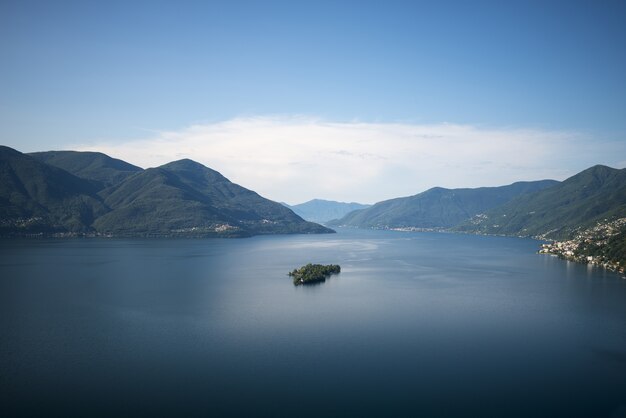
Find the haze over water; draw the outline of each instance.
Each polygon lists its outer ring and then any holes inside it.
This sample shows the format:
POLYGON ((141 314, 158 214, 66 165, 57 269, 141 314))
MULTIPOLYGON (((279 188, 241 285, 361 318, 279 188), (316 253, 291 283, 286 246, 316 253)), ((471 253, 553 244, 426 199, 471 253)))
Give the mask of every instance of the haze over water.
POLYGON ((626 413, 626 282, 616 274, 535 254, 539 242, 525 239, 447 234, 351 230, 339 230, 339 234, 253 237, 249 239, 130 240, 112 239, 2 240, 0 248, 0 415, 141 415, 262 416, 512 416, 623 417, 626 413), (319 285, 294 287, 286 272, 309 262, 341 264, 342 272, 319 285))

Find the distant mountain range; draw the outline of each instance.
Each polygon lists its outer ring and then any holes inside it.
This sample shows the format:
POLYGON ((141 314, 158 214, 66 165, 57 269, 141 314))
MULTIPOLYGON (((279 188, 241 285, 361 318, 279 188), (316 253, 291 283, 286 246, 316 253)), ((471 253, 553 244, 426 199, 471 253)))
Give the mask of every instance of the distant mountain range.
POLYGON ((371 205, 362 204, 353 202, 348 203, 318 199, 314 199, 303 203, 295 205, 282 204, 293 210, 293 211, 304 219, 313 222, 324 223, 332 220, 341 218, 350 212, 370 207, 371 205))
POLYGON ((306 233, 327 233, 333 231, 315 223, 305 221, 288 208, 260 196, 254 192, 231 182, 219 173, 191 160, 182 160, 145 170, 101 153, 64 151, 58 151, 24 154, 8 147, 0 146, 0 235, 20 235, 61 233, 88 234, 96 233, 123 236, 245 236, 260 234, 306 233))
POLYGON ((470 189, 446 189, 435 187, 417 195, 379 202, 369 208, 352 212, 340 219, 328 222, 329 226, 347 226, 365 228, 398 229, 437 229, 473 233, 540 237, 548 239, 564 239, 573 237, 578 232, 597 224, 626 217, 626 169, 618 169, 597 165, 581 172, 561 182, 546 180, 530 182, 518 182, 507 186, 470 189))
POLYGON ((452 227, 473 216, 503 204, 518 196, 538 191, 559 184, 554 179, 530 182, 518 182, 507 186, 495 187, 448 189, 436 187, 413 196, 398 198, 379 202, 369 208, 352 212, 340 219, 328 223, 330 225, 375 228, 405 228, 442 229, 452 227))
POLYGON ((415 195, 383 201, 372 206, 315 199, 292 207, 265 199, 254 192, 231 182, 216 171, 188 159, 176 161, 154 168, 144 169, 98 152, 55 151, 26 154, 0 145, 0 235, 7 236, 40 234, 100 234, 120 236, 247 236, 259 234, 326 233, 332 230, 311 221, 322 222, 332 226, 391 229, 434 229, 473 233, 544 237, 551 239, 564 239, 596 224, 626 217, 626 171, 599 165, 592 167, 561 182, 550 180, 519 182, 499 187, 448 189, 436 187, 415 195))

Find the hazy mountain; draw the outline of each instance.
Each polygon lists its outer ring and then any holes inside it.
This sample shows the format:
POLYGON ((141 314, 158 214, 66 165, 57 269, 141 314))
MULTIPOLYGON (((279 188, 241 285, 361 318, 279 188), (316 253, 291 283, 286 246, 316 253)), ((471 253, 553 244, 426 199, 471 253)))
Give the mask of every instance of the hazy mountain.
POLYGON ((59 168, 48 165, 8 147, 0 146, 0 233, 9 234, 16 233, 20 234, 42 232, 84 232, 89 231, 94 219, 108 211, 101 198, 96 194, 97 188, 93 183, 75 176, 59 168))
POLYGON ((45 163, 62 169, 78 177, 95 181, 102 188, 119 183, 134 174, 143 171, 141 168, 99 152, 56 151, 50 151, 46 152, 38 152, 27 154, 45 163))
POLYGON ((598 221, 620 217, 626 217, 626 169, 620 170, 598 165, 581 172, 553 187, 532 194, 521 196, 501 206, 472 219, 455 229, 462 231, 495 234, 534 236, 543 234, 552 238, 562 238, 570 236, 576 229, 592 226, 598 221))
POLYGON ((341 218, 350 212, 370 207, 372 205, 367 205, 353 202, 348 203, 318 199, 314 199, 307 202, 291 206, 284 203, 283 204, 293 210, 296 214, 309 221, 322 223, 341 218))
POLYGON ((517 196, 551 187, 559 183, 553 180, 544 180, 531 182, 518 182, 507 186, 493 187, 450 189, 436 187, 416 195, 388 200, 380 202, 368 208, 350 213, 343 218, 328 224, 334 225, 344 225, 357 227, 382 228, 414 227, 419 228, 449 228, 477 214, 505 203, 517 196))
POLYGON ((287 208, 231 182, 219 173, 191 160, 182 160, 145 170, 98 153, 76 153, 70 152, 36 153, 33 157, 7 147, 0 147, 0 234, 10 235, 40 232, 96 232, 106 234, 137 236, 155 235, 210 236, 246 236, 258 234, 293 233, 324 233, 333 231, 320 225, 305 221, 287 208), (72 174, 58 166, 63 166, 84 178, 72 174), (41 161, 52 161, 54 166, 41 161))

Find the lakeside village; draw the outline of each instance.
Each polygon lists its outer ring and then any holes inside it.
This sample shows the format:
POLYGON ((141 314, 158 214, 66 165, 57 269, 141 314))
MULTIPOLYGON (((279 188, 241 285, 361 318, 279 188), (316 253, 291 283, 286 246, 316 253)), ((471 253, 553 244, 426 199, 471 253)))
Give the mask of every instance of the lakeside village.
POLYGON ((549 244, 543 244, 538 253, 554 255, 567 260, 594 265, 624 274, 626 266, 626 218, 620 218, 615 220, 600 222, 595 226, 578 233, 575 238, 565 241, 555 241, 549 244))

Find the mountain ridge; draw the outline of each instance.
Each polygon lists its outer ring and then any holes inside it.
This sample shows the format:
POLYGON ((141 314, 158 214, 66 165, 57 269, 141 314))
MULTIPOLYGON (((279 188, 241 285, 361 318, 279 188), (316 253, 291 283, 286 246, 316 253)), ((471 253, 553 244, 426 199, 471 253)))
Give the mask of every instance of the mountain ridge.
POLYGON ((507 186, 451 189, 435 187, 415 195, 386 200, 371 206, 317 199, 292 206, 271 201, 229 180, 220 173, 193 160, 181 159, 152 168, 144 169, 97 152, 51 151, 26 154, 5 146, 0 146, 0 235, 56 234, 94 234, 136 236, 245 236, 275 233, 325 233, 334 231, 303 218, 295 213, 304 207, 319 215, 325 213, 328 225, 399 229, 431 229, 470 233, 531 236, 554 239, 566 238, 599 222, 626 217, 626 169, 617 169, 602 165, 595 165, 561 182, 549 180, 515 182, 507 186), (328 221, 329 214, 339 210, 344 211, 343 218, 328 221))
POLYGON ((164 234, 168 231, 190 230, 209 234, 213 231, 231 235, 253 235, 271 233, 288 233, 331 232, 326 228, 303 220, 290 210, 277 203, 264 198, 252 191, 231 182, 218 172, 191 160, 185 159, 168 163, 158 167, 147 169, 119 185, 103 190, 100 194, 113 210, 97 220, 95 225, 98 230, 116 234, 126 234, 128 229, 139 228, 142 234, 164 234), (162 213, 159 221, 149 219, 148 213, 162 213))
POLYGON ((230 181, 218 172, 189 159, 183 159, 145 170, 101 153, 62 151, 25 154, 3 145, 0 149, 0 235, 63 234, 90 234, 124 236, 194 236, 239 237, 263 234, 314 233, 329 233, 335 231, 314 223, 305 221, 289 209, 230 181))
POLYGON ((553 186, 559 182, 552 180, 541 180, 539 181, 519 181, 506 186, 490 187, 449 189, 440 187, 434 187, 416 195, 391 199, 376 203, 369 208, 349 213, 344 218, 328 223, 333 226, 339 225, 374 228, 450 228, 478 213, 497 206, 520 194, 528 193, 553 186))
POLYGON ((42 233, 64 231, 78 233, 90 230, 86 225, 109 209, 96 194, 97 188, 92 182, 75 176, 62 169, 48 165, 8 147, 0 146, 0 219, 0 233, 6 233, 18 226, 24 233, 42 233))
POLYGON ((98 152, 78 151, 46 151, 44 152, 35 152, 26 154, 42 162, 64 170, 78 177, 92 181, 101 188, 104 188, 119 183, 128 177, 139 172, 143 171, 143 169, 118 159, 113 158, 103 153, 98 152))
POLYGON ((626 169, 616 169, 602 165, 595 165, 572 176, 553 187, 527 196, 520 196, 501 206, 486 212, 455 227, 454 231, 490 234, 531 236, 540 236, 546 238, 569 238, 577 231, 591 226, 598 221, 626 216, 626 169))

